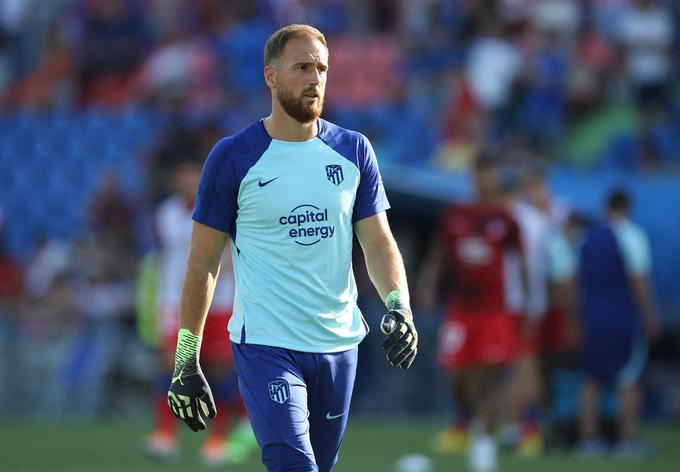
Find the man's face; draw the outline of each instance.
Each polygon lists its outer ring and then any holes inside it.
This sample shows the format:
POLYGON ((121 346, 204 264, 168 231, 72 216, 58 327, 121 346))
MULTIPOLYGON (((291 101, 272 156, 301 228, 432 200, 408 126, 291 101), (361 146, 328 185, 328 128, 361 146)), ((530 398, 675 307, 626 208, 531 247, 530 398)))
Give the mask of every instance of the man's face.
POLYGON ((550 195, 546 183, 541 179, 532 179, 527 186, 527 195, 529 199, 533 205, 539 208, 546 208, 549 203, 550 195))
POLYGON ((324 45, 317 40, 310 37, 293 38, 287 42, 280 58, 269 67, 274 73, 266 74, 268 85, 275 91, 277 99, 285 111, 293 118, 301 123, 307 123, 315 121, 322 113, 328 66, 328 53, 324 45))
POLYGON ((499 171, 494 167, 485 167, 474 171, 474 181, 478 196, 485 197, 492 196, 498 193, 501 187, 500 176, 499 171))
POLYGON ((197 164, 191 163, 184 163, 175 169, 175 189, 186 201, 192 201, 197 191, 200 179, 201 168, 197 164))

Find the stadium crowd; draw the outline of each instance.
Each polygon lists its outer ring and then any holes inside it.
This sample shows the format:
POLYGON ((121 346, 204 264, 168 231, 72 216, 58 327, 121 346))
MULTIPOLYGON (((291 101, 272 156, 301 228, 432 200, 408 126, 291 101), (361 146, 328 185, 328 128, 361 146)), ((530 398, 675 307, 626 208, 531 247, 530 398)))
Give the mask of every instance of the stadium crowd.
POLYGON ((0 102, 5 110, 106 108, 117 109, 138 105, 180 110, 197 120, 218 119, 221 130, 230 135, 242 127, 251 111, 263 110, 267 96, 261 84, 261 45, 275 26, 295 21, 313 23, 326 33, 333 46, 333 73, 325 109, 328 117, 366 131, 377 142, 383 159, 450 168, 467 166, 480 145, 496 144, 511 161, 528 152, 548 160, 638 168, 678 164, 678 111, 673 86, 679 76, 676 58, 671 52, 679 45, 676 3, 651 0, 554 0, 452 1, 442 0, 410 1, 270 0, 239 2, 164 0, 59 0, 36 8, 36 1, 0 3, 0 102), (594 126, 593 121, 616 128, 609 149, 583 150, 567 147, 577 129, 594 126), (617 127, 605 113, 623 107, 628 126, 617 127))
MULTIPOLYGON (((238 131, 268 108, 269 95, 262 81, 262 47, 273 29, 292 22, 313 24, 326 34, 332 52, 324 118, 368 135, 381 162, 441 173, 471 170, 480 151, 490 151, 506 174, 506 199, 530 200, 528 176, 557 165, 597 171, 615 169, 634 175, 675 173, 680 166, 680 103, 678 99, 679 4, 652 0, 504 0, 500 1, 428 0, 417 1, 267 0, 228 2, 220 0, 0 0, 0 325, 0 352, 7 365, 21 363, 25 378, 7 383, 8 369, 0 370, 0 414, 20 414, 40 405, 40 413, 57 421, 72 413, 88 419, 103 414, 148 412, 145 390, 154 380, 153 360, 135 332, 139 261, 158 244, 152 223, 155 207, 173 191, 167 182, 178 161, 203 161, 218 138, 238 131), (63 162, 59 169, 47 172, 45 168, 63 162), (121 393, 112 404, 111 388, 121 393)), ((444 383, 435 366, 440 312, 418 321, 424 348, 407 383, 395 383, 397 372, 379 369, 383 361, 375 331, 363 344, 354 405, 356 412, 430 414, 449 409, 444 383)), ((395 230, 410 276, 416 278, 425 249, 430 246, 439 203, 429 202, 425 210, 394 198, 395 230)), ((368 297, 360 302, 373 327, 382 313, 378 300, 368 297)), ((574 214, 564 226, 575 241, 585 222, 574 214)), ((372 294, 360 260, 356 262, 359 293, 372 294)))

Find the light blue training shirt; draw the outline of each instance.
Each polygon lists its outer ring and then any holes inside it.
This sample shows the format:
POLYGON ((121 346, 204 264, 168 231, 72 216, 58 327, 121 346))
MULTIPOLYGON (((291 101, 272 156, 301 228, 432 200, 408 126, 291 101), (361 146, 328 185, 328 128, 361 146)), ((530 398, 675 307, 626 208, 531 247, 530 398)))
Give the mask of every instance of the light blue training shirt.
POLYGON ((618 243, 626 270, 629 275, 636 276, 641 276, 648 275, 651 269, 652 264, 651 257, 651 250, 649 240, 644 230, 633 222, 625 218, 613 223, 612 228, 618 243))
POLYGON ((202 172, 193 220, 231 235, 236 288, 233 315, 229 324, 230 339, 236 343, 260 344, 306 352, 338 352, 354 348, 366 335, 368 328, 356 304, 357 294, 352 268, 353 223, 381 212, 389 208, 374 152, 367 137, 319 119, 317 136, 305 142, 289 142, 270 138, 261 119, 239 133, 218 142, 209 155, 202 172))

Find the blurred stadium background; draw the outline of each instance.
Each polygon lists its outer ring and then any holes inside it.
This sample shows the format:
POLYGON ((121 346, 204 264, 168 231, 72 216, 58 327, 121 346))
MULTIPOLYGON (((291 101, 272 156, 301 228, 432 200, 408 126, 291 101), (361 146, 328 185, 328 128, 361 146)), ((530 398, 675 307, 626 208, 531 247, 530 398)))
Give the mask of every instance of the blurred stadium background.
MULTIPOLYGON (((262 46, 277 27, 294 22, 312 23, 326 34, 330 48, 330 70, 324 118, 367 135, 374 144, 392 206, 391 220, 411 277, 415 276, 443 204, 470 196, 468 170, 481 146, 496 149, 509 176, 538 168, 546 171, 554 193, 585 221, 599 219, 606 193, 614 186, 628 188, 634 200, 634 220, 646 229, 652 242, 654 289, 664 328, 663 339, 653 350, 645 378, 644 433, 657 451, 645 470, 672 470, 680 461, 676 445, 680 444, 680 171, 680 2, 631 0, 362 0, 0 0, 0 470, 154 470, 140 455, 139 441, 151 427, 151 396, 155 379, 153 350, 143 343, 136 328, 135 291, 139 262, 154 246, 152 210, 168 192, 168 170, 179 158, 204 158, 214 143, 269 112, 269 93, 262 81, 262 46)), ((413 452, 428 454, 427 439, 447 422, 451 412, 434 358, 439 313, 419 314, 423 351, 409 375, 387 369, 374 331, 363 344, 352 417, 338 470, 388 471, 399 456, 413 452)), ((576 409, 579 374, 572 364, 555 373, 551 416, 569 427, 576 409)), ((573 462, 565 448, 531 463, 504 455, 500 470, 572 470, 573 462)), ((357 263, 362 309, 374 328, 381 313, 380 303, 357 263)), ((589 463, 588 470, 642 470, 642 463, 601 460, 589 463)), ((463 467, 461 459, 435 458, 436 471, 463 467)), ((190 459, 168 470, 193 470, 190 459)), ((257 461, 233 470, 260 470, 257 461)), ((605 412, 613 413, 617 405, 608 397, 605 412)), ((568 446, 568 432, 555 445, 568 446)))

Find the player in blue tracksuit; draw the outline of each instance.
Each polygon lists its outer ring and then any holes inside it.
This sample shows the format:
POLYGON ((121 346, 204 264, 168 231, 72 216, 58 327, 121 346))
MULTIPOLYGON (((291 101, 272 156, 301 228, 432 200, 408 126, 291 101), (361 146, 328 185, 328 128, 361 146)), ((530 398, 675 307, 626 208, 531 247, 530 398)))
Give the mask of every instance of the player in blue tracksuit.
POLYGON ((351 266, 352 240, 355 233, 364 252, 369 273, 390 314, 381 327, 386 334, 383 346, 392 365, 407 369, 417 353, 417 337, 409 305, 408 288, 402 260, 384 214, 389 207, 373 150, 366 137, 320 119, 328 68, 328 50, 324 36, 308 25, 289 25, 274 33, 265 46, 264 78, 272 93, 272 113, 239 133, 218 142, 206 161, 195 205, 192 241, 180 311, 180 325, 174 374, 168 396, 169 407, 194 430, 205 429, 204 419, 215 415, 211 392, 200 370, 197 354, 206 312, 211 299, 226 238, 230 236, 236 287, 233 314, 228 327, 242 396, 268 471, 330 471, 335 464, 346 425, 357 363, 357 346, 369 330, 356 304, 357 292, 351 266))
POLYGON ((599 386, 612 386, 618 390, 620 404, 619 437, 614 452, 623 455, 638 455, 644 450, 636 440, 640 392, 638 382, 646 361, 647 341, 659 335, 659 325, 653 307, 648 278, 651 264, 649 242, 644 232, 628 219, 629 198, 623 191, 613 191, 608 200, 606 222, 590 231, 586 237, 580 253, 580 293, 582 317, 584 367, 587 378, 581 394, 580 429, 581 439, 580 452, 585 455, 604 453, 605 444, 599 439, 597 427, 599 386))

